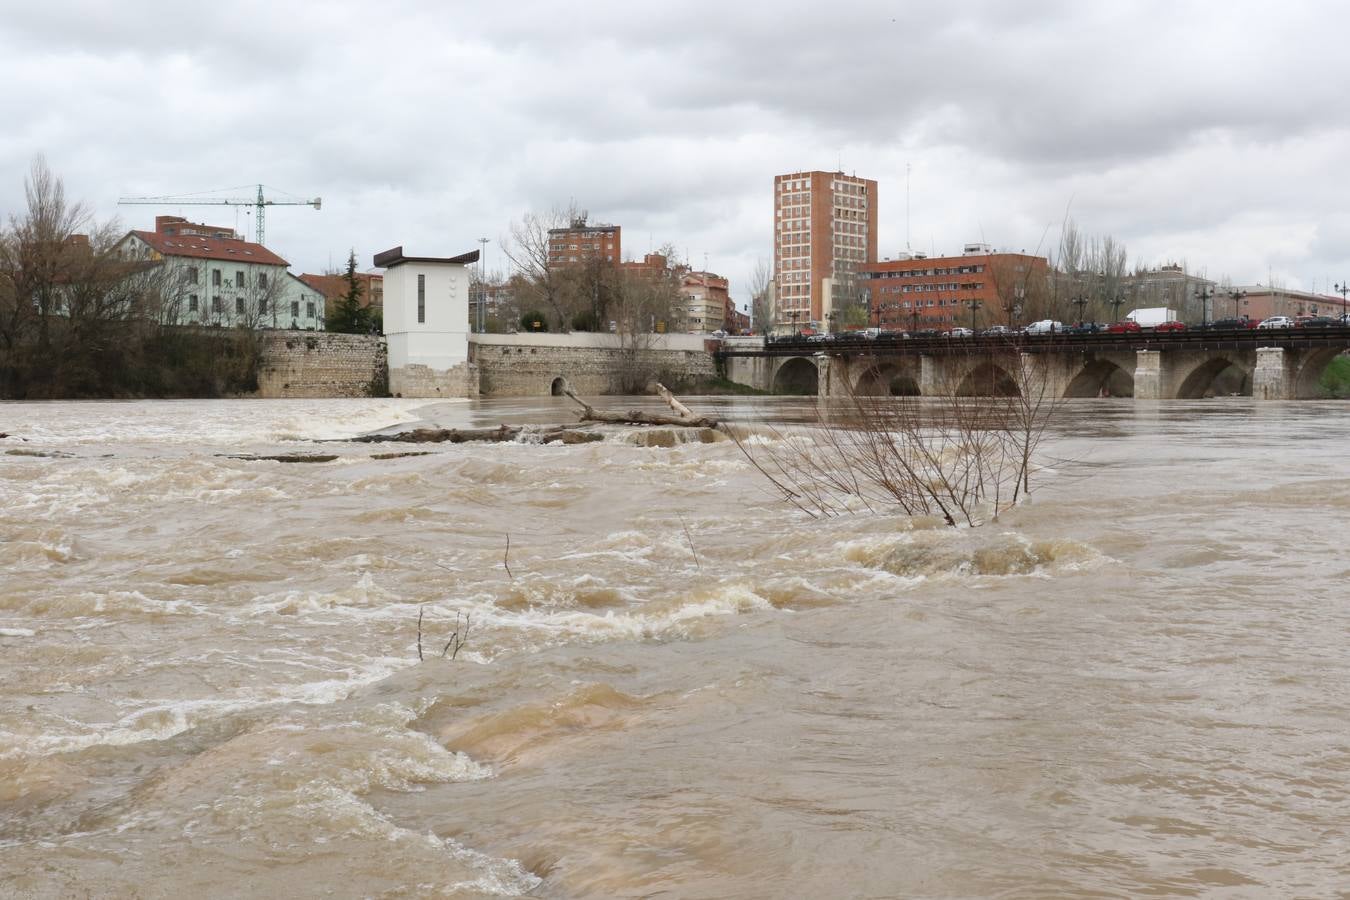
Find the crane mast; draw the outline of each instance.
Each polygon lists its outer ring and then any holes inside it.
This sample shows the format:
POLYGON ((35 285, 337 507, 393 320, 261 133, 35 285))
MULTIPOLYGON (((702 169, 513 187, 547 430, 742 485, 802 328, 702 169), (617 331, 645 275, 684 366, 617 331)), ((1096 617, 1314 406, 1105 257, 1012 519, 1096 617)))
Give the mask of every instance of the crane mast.
POLYGON ((310 206, 317 210, 321 210, 322 198, 287 200, 268 199, 264 192, 264 185, 258 183, 256 197, 240 198, 203 198, 199 195, 143 197, 123 197, 118 200, 118 205, 172 205, 176 206, 191 205, 213 206, 213 205, 254 207, 255 213, 256 244, 265 245, 265 211, 268 206, 310 206))

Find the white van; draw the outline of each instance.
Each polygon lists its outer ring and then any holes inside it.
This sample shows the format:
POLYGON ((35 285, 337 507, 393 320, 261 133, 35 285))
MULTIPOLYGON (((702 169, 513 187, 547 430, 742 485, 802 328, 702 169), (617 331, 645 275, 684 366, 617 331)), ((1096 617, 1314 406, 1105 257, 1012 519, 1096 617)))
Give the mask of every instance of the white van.
POLYGON ((1025 334, 1047 334, 1063 332, 1064 327, 1063 323, 1049 319, 1034 322, 1027 325, 1023 330, 1025 334))

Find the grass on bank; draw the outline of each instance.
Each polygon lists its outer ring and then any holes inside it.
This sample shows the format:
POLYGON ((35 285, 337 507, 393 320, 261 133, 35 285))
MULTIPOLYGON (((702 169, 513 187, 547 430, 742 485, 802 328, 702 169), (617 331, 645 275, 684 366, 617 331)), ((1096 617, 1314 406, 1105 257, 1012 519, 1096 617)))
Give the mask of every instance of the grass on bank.
POLYGON ((1322 374, 1319 384, 1321 392, 1325 397, 1340 399, 1350 398, 1350 356, 1343 354, 1336 357, 1327 367, 1322 374))

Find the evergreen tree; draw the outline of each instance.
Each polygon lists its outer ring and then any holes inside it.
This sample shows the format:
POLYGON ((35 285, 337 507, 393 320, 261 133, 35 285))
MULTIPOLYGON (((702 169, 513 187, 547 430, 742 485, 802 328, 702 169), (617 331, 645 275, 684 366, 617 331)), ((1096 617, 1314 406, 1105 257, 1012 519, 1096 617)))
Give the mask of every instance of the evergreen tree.
POLYGON ((342 276, 346 284, 346 290, 337 303, 333 317, 329 320, 328 331, 365 334, 371 330, 371 312, 368 307, 363 307, 360 302, 363 286, 358 276, 355 253, 353 248, 349 255, 346 269, 342 276))

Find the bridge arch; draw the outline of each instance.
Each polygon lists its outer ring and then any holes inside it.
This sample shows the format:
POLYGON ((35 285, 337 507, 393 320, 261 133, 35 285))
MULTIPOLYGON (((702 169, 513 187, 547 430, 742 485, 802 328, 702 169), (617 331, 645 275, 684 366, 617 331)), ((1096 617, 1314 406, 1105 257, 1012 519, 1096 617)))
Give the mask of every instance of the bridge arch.
POLYGON ((990 360, 982 360, 971 367, 962 379, 957 390, 957 396, 982 396, 1015 397, 1021 395, 1015 380, 1006 368, 990 360))
POLYGON ((1252 396, 1252 374, 1250 370, 1226 356, 1216 356, 1202 362, 1194 368, 1181 380, 1176 393, 1176 399, 1199 399, 1208 397, 1237 395, 1252 396))
POLYGON ((819 370, 812 360, 802 357, 792 357, 784 362, 776 371, 773 381, 773 392, 777 394, 818 394, 819 370))
POLYGON ((1070 381, 1064 393, 1064 398, 1129 397, 1134 397, 1134 379, 1132 374, 1113 361, 1101 357, 1088 362, 1070 381))
POLYGON ((1293 392, 1290 396, 1296 399, 1310 399, 1322 396, 1320 382, 1322 374, 1334 359, 1345 350, 1341 347, 1332 347, 1306 351, 1299 360, 1293 379, 1293 392))
POLYGON ((854 393, 861 396, 919 396, 921 392, 918 378, 899 364, 885 363, 878 363, 864 367, 853 387, 854 393))
POLYGON ((550 387, 550 395, 555 396, 563 396, 566 383, 566 379, 562 376, 557 376, 552 381, 550 387))

